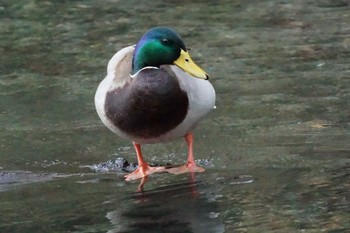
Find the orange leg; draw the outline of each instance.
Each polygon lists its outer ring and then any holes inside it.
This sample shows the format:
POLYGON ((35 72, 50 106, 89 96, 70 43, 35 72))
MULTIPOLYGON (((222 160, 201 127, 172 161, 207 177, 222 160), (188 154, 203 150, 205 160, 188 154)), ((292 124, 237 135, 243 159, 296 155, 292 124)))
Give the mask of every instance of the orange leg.
POLYGON ((137 155, 138 165, 139 167, 133 172, 125 176, 126 180, 126 181, 137 180, 135 179, 140 179, 149 175, 156 172, 164 172, 166 168, 162 167, 153 167, 149 166, 147 162, 144 160, 142 155, 141 148, 140 144, 138 144, 134 142, 134 147, 137 155))
POLYGON ((191 132, 187 134, 186 133, 185 137, 188 147, 188 156, 187 163, 181 166, 168 169, 166 170, 169 172, 175 174, 179 174, 189 172, 201 172, 205 171, 205 169, 196 165, 196 163, 194 159, 193 148, 193 135, 191 132))

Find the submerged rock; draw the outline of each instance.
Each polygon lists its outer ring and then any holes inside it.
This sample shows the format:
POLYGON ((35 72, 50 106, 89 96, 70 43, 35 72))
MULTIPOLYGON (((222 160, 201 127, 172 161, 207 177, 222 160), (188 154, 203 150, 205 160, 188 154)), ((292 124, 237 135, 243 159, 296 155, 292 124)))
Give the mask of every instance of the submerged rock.
POLYGON ((136 163, 130 163, 125 159, 120 157, 118 158, 113 160, 109 160, 106 162, 101 162, 101 163, 89 166, 88 167, 93 170, 99 172, 119 171, 131 172, 137 169, 138 168, 138 164, 136 163))
POLYGON ((5 191, 18 185, 20 185, 38 182, 46 181, 51 180, 56 177, 57 177, 57 174, 53 173, 54 174, 45 173, 41 174, 37 174, 32 172, 26 171, 1 171, 0 174, 0 192, 5 191))
MULTIPOLYGON (((131 172, 135 171, 138 167, 138 163, 133 162, 129 163, 126 159, 119 157, 119 158, 106 161, 107 162, 100 162, 102 163, 86 166, 93 170, 97 172, 108 172, 112 171, 127 172, 131 172)), ((149 165, 153 167, 162 166, 171 167, 171 164, 167 164, 149 163, 149 165)))

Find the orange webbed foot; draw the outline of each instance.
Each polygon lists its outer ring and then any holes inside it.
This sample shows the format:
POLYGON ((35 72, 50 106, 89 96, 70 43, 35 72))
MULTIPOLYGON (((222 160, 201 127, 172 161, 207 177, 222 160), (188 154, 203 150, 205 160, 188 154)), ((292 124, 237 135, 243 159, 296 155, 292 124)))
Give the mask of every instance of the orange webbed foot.
POLYGON ((149 166, 147 162, 144 160, 142 155, 141 148, 140 144, 133 142, 134 146, 137 156, 139 166, 136 170, 131 173, 127 175, 125 175, 125 179, 126 181, 130 181, 138 179, 141 179, 148 176, 149 175, 155 173, 163 172, 165 171, 165 167, 153 167, 149 166))
POLYGON ((185 137, 188 147, 188 156, 187 163, 184 165, 178 167, 174 167, 166 169, 167 172, 174 174, 179 174, 191 172, 204 172, 205 170, 205 169, 201 167, 196 165, 196 163, 194 159, 193 150, 193 135, 191 132, 187 134, 186 133, 185 137))
POLYGON ((188 163, 186 164, 181 166, 169 168, 165 170, 168 172, 174 174, 180 174, 192 172, 204 172, 205 170, 205 169, 201 167, 196 165, 197 164, 188 164, 188 163))
POLYGON ((145 166, 140 167, 131 173, 126 175, 125 176, 125 180, 128 181, 136 180, 137 179, 141 179, 145 177, 154 173, 158 173, 165 172, 165 167, 152 167, 148 165, 143 165, 145 166))

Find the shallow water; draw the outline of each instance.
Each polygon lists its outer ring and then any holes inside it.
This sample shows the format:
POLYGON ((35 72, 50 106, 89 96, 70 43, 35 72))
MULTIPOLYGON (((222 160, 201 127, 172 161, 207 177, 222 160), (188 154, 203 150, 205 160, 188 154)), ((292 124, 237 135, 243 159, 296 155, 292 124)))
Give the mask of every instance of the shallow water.
MULTIPOLYGON (((193 1, 187 4, 169 0, 148 2, 132 1, 15 1, 3 0, 0 4, 0 125, 0 232, 318 232, 350 232, 349 176, 350 172, 350 13, 350 2, 342 0, 303 1, 297 0, 271 1, 193 1), (94 110, 93 97, 98 84, 105 75, 107 62, 118 49, 134 43, 147 29, 157 25, 167 25, 175 28, 183 37, 195 61, 209 73, 217 94, 217 109, 201 123, 195 132, 195 156, 206 169, 205 173, 180 175, 160 174, 149 177, 142 192, 137 192, 139 181, 124 182, 122 170, 95 169, 102 163, 121 157, 131 162, 136 160, 131 144, 115 136, 103 126, 94 110)), ((143 147, 148 162, 164 164, 182 164, 186 157, 186 146, 182 139, 163 145, 147 145, 143 147)))

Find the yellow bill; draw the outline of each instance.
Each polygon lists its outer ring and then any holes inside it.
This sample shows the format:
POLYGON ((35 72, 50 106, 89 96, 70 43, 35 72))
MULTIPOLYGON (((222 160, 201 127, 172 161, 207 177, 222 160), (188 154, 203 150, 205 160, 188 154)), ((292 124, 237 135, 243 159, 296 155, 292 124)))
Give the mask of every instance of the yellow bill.
POLYGON ((173 63, 182 69, 186 72, 195 77, 202 79, 208 80, 209 78, 208 74, 198 66, 194 63, 189 54, 189 53, 183 50, 182 49, 179 58, 173 63))

